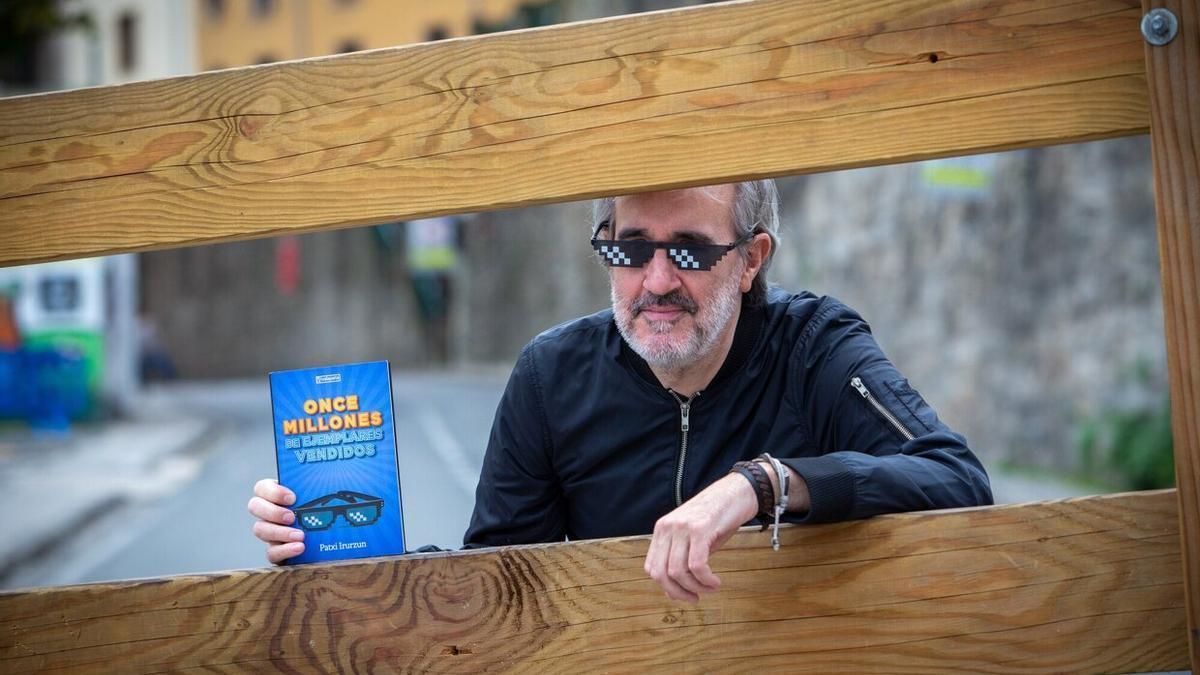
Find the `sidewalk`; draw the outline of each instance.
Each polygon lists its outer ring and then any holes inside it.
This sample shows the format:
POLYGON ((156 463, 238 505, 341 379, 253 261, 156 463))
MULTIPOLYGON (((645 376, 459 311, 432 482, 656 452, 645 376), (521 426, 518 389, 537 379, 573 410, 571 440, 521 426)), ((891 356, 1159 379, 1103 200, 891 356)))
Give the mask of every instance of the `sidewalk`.
POLYGON ((82 531, 96 518, 133 501, 155 497, 193 476, 201 465, 200 451, 204 449, 212 424, 185 411, 168 409, 162 400, 149 395, 136 418, 74 425, 66 435, 43 435, 16 424, 0 428, 0 493, 14 516, 8 536, 0 537, 0 585, 22 568, 48 553, 64 539, 82 531))

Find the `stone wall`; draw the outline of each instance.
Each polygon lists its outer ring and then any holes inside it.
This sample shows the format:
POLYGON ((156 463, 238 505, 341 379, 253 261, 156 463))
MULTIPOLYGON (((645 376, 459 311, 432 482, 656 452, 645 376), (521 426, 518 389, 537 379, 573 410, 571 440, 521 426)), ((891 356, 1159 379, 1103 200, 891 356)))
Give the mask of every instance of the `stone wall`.
POLYGON ((372 227, 298 236, 298 284, 289 292, 277 282, 280 239, 270 239, 154 252, 140 255, 142 312, 156 323, 160 338, 184 378, 264 377, 268 371, 342 362, 383 359, 410 366, 429 365, 430 342, 419 320, 402 255, 383 246, 372 227))
POLYGON ((788 227, 773 278, 785 285, 837 296, 863 313, 891 358, 935 407, 983 453, 1029 465, 1074 468, 1077 459, 1072 434, 1080 421, 1112 408, 1154 405, 1166 392, 1165 347, 1148 137, 994 154, 983 165, 992 178, 987 188, 957 192, 928 185, 927 163, 875 168, 788 179, 782 182, 788 227))

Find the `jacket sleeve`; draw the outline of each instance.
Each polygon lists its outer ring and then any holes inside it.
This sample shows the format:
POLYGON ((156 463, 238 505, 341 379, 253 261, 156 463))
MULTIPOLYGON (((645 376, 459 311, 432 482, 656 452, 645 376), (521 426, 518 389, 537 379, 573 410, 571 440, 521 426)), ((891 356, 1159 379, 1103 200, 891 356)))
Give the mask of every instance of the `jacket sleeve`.
POLYGON ((864 518, 883 513, 992 504, 993 499, 987 474, 966 443, 966 439, 948 428, 884 355, 863 319, 842 304, 828 298, 801 333, 790 363, 798 398, 793 404, 817 446, 818 456, 781 459, 806 481, 811 497, 810 511, 798 522, 825 522, 864 518))
POLYGON ((475 507, 464 540, 465 548, 557 541, 565 537, 566 523, 564 502, 552 461, 551 447, 532 346, 527 346, 517 361, 496 412, 476 493, 475 507))

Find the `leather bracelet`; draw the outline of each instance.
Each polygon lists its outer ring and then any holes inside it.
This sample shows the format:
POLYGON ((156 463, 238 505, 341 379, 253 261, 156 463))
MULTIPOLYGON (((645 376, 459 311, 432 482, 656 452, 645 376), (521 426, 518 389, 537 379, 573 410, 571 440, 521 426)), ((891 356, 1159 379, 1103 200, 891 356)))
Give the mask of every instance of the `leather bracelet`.
POLYGON ((734 464, 731 473, 736 472, 744 476, 750 483, 755 492, 758 503, 758 512, 755 516, 763 520, 764 526, 773 512, 775 498, 773 486, 763 466, 756 461, 741 461, 734 464))

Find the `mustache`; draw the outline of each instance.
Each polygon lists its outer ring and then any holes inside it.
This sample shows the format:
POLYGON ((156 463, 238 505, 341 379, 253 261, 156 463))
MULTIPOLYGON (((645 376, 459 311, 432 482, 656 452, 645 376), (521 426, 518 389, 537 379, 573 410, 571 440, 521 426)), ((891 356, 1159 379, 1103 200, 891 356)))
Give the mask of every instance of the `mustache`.
POLYGON ((689 297, 678 289, 663 295, 659 295, 648 292, 644 293, 631 304, 630 313, 635 316, 648 308, 667 305, 676 306, 691 314, 695 314, 698 308, 697 304, 689 297))

